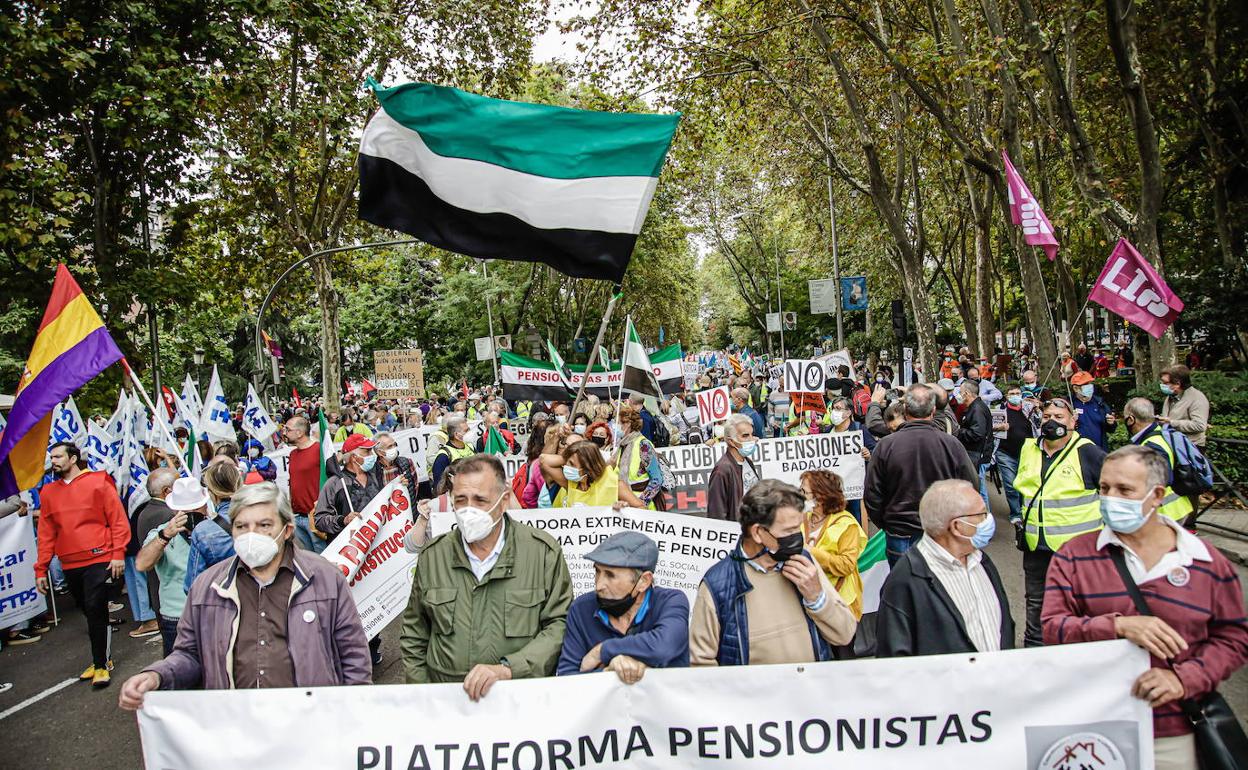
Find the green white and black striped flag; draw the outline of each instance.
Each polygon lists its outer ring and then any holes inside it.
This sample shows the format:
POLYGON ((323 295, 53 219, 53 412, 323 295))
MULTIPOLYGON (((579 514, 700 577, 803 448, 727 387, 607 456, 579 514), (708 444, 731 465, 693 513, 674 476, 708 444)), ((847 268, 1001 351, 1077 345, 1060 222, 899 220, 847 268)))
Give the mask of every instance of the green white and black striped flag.
POLYGON ((565 363, 561 356, 551 342, 547 339, 547 345, 551 363, 559 374, 566 389, 570 392, 574 392, 572 373, 565 363))
POLYGON ((629 316, 626 325, 626 331, 622 361, 623 372, 622 381, 622 391, 653 396, 657 398, 663 398, 662 389, 656 378, 648 355, 629 316))
POLYGON ((381 107, 365 128, 359 152, 359 217, 379 226, 402 231, 436 246, 478 258, 543 262, 570 276, 622 281, 680 116, 597 112, 500 100, 426 83, 409 83, 385 89, 370 80, 381 107))

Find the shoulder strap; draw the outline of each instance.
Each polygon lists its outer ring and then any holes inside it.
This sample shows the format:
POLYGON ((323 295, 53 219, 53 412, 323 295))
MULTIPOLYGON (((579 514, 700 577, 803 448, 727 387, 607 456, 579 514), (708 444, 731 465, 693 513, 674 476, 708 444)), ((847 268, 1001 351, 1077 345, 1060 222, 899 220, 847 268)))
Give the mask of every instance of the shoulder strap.
POLYGON ((1112 560, 1124 585, 1138 612, 1142 615, 1149 616, 1153 614, 1130 573, 1125 561, 1125 556, 1122 548, 1116 545, 1109 545, 1108 549, 1112 560))

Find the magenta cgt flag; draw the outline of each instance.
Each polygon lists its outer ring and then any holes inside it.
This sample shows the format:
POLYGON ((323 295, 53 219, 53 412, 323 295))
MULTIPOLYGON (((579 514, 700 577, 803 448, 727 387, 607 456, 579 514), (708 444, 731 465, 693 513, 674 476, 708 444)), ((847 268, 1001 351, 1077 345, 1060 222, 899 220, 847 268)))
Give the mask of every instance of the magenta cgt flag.
POLYGON ((1152 266, 1125 238, 1120 238, 1095 284, 1089 298, 1107 309, 1142 328, 1155 338, 1160 338, 1184 308, 1184 303, 1174 293, 1152 266))
POLYGON ((1007 186, 1008 200, 1013 224, 1022 226, 1025 242, 1029 245, 1041 247, 1050 261, 1055 260, 1059 245, 1050 222, 1026 184, 1014 167, 1007 153, 1002 151, 1007 186))

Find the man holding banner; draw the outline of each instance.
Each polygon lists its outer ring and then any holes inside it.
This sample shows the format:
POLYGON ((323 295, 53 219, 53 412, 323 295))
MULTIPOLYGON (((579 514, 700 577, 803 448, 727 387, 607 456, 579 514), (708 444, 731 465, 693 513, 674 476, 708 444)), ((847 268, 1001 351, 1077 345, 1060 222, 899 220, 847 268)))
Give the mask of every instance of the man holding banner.
POLYGON ((338 568, 318 555, 294 546, 294 517, 287 497, 272 481, 243 486, 233 497, 231 524, 237 556, 212 566, 197 579, 187 598, 172 654, 124 682, 118 704, 129 711, 141 708, 146 693, 152 690, 278 688, 370 684, 372 673, 362 624, 348 585, 338 568))
POLYGON ((516 521, 504 513, 512 495, 501 461, 492 455, 478 454, 460 461, 453 472, 451 494, 457 528, 430 541, 418 559, 400 641, 408 683, 461 682, 472 701, 481 700, 497 681, 553 675, 560 652, 572 593, 572 581, 559 543, 546 532, 516 521))

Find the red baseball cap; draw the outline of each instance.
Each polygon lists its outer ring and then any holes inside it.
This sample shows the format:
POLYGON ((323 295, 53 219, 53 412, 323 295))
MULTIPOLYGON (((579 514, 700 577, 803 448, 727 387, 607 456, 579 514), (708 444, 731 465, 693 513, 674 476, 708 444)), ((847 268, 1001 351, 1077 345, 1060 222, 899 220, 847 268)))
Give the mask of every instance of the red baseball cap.
POLYGON ((370 449, 375 446, 375 442, 361 434, 357 433, 352 433, 346 440, 343 447, 343 452, 351 452, 358 448, 370 449))

